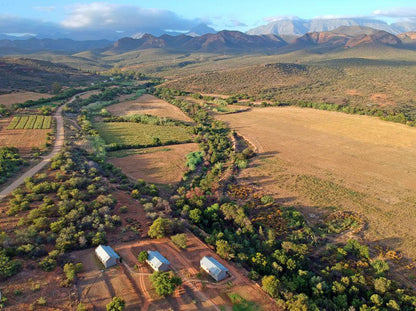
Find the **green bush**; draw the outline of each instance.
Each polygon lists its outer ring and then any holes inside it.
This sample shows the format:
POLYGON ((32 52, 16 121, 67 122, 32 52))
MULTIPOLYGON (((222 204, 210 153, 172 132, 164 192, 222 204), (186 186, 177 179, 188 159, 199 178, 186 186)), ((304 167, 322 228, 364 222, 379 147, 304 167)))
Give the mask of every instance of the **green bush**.
POLYGON ((106 305, 106 310, 109 311, 123 311, 125 308, 125 302, 122 298, 115 296, 117 297, 113 297, 112 301, 106 305))
POLYGON ((147 251, 141 251, 138 256, 138 259, 139 263, 144 264, 147 260, 148 259, 148 255, 147 251))
POLYGON ((174 292, 176 288, 182 284, 182 279, 170 272, 161 272, 155 271, 150 277, 153 286, 156 290, 156 293, 160 296, 165 296, 170 295, 174 292))
POLYGON ((181 233, 183 234, 178 234, 171 236, 171 239, 174 244, 180 248, 185 249, 187 248, 187 237, 185 233, 181 233))

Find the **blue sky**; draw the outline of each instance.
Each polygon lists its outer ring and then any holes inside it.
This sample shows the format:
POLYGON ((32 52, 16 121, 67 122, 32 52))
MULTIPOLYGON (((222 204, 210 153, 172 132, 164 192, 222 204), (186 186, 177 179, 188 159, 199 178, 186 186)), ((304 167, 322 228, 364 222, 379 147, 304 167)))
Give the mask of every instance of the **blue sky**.
POLYGON ((225 29, 232 29, 244 31, 266 23, 272 19, 287 16, 308 19, 318 17, 373 17, 391 22, 402 19, 410 19, 416 21, 416 4, 414 0, 373 0, 367 1, 359 0, 339 1, 333 0, 258 0, 254 1, 234 0, 156 0, 138 1, 126 0, 101 2, 97 1, 39 0, 0 0, 0 33, 13 32, 28 32, 33 33, 57 30, 62 31, 69 30, 74 31, 107 30, 131 32, 135 29, 147 31, 158 28, 185 30, 195 24, 203 22, 218 30, 225 29))

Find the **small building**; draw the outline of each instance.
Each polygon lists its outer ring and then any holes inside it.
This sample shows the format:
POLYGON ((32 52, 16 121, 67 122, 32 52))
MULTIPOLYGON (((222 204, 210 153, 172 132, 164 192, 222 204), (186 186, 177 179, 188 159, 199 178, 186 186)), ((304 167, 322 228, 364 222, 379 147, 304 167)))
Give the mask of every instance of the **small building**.
POLYGON ((157 251, 147 251, 148 255, 148 258, 146 262, 156 271, 166 271, 169 269, 170 263, 168 260, 157 251))
POLYGON ((215 259, 212 257, 205 256, 200 260, 200 264, 201 268, 214 278, 216 281, 220 281, 227 277, 227 273, 230 271, 226 268, 220 263, 215 259))
POLYGON ((95 253, 100 260, 103 264, 105 268, 107 268, 115 265, 120 262, 120 256, 109 246, 104 245, 100 245, 95 249, 95 253))

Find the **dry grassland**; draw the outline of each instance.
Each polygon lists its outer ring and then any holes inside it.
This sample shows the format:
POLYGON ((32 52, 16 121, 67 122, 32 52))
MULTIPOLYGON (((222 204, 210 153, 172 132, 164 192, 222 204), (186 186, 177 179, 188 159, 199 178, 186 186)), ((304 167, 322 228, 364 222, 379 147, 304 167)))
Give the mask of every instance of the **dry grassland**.
POLYGON ((403 251, 407 256, 416 257, 416 231, 415 227, 416 215, 415 205, 416 199, 416 129, 366 116, 350 115, 332 112, 291 107, 285 108, 256 108, 250 111, 232 115, 218 116, 257 147, 259 155, 252 162, 249 167, 240 174, 239 178, 247 182, 252 182, 275 194, 281 201, 299 208, 304 211, 305 216, 312 221, 316 215, 332 209, 359 211, 365 217, 369 224, 366 236, 369 241, 403 251))
POLYGON ((108 161, 121 169, 129 177, 136 180, 139 179, 144 179, 146 182, 162 184, 172 184, 180 181, 186 169, 185 164, 186 160, 185 158, 186 154, 198 150, 198 144, 194 143, 188 143, 190 144, 173 145, 162 147, 158 147, 142 149, 125 150, 109 154, 111 155, 117 155, 117 157, 110 157, 108 161), (122 156, 124 152, 126 156, 122 156))
MULTIPOLYGON (((109 106, 107 109, 109 112, 117 116, 123 116, 135 114, 147 114, 162 117, 166 117, 182 121, 189 122, 193 121, 177 107, 168 103, 167 102, 156 97, 148 94, 144 94, 135 100, 131 100, 125 101, 127 99, 124 97, 120 98, 121 103, 109 106)), ((132 96, 130 94, 127 98, 132 96)))
POLYGON ((29 130, 23 129, 16 129, 10 130, 6 129, 9 124, 11 119, 7 118, 8 119, 0 119, 0 147, 14 147, 18 148, 22 156, 28 156, 30 153, 32 147, 37 147, 43 149, 45 148, 45 144, 47 140, 47 133, 51 131, 51 129, 33 129, 29 130))
POLYGON ((53 96, 49 94, 30 92, 18 92, 16 93, 15 93, 0 95, 0 105, 2 104, 8 107, 16 103, 22 103, 28 100, 37 100, 43 98, 49 98, 53 96))

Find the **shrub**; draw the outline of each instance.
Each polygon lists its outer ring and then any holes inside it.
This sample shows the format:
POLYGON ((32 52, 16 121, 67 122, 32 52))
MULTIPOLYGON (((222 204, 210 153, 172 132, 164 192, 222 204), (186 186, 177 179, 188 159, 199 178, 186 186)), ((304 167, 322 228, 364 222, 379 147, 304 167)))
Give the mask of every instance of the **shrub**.
POLYGON ((266 195, 267 196, 263 196, 261 199, 261 203, 267 205, 265 204, 270 204, 274 203, 274 198, 272 196, 266 195))
POLYGON ((176 288, 182 284, 182 280, 171 272, 161 272, 155 271, 150 277, 153 286, 156 290, 156 292, 159 296, 163 296, 170 295, 174 292, 176 288))
POLYGON ((138 256, 138 259, 139 263, 144 264, 148 258, 148 254, 147 251, 141 251, 138 256))
POLYGON ((279 291, 280 282, 274 275, 270 275, 268 276, 264 276, 262 279, 262 287, 271 297, 276 298, 280 295, 279 294, 280 290, 279 291))
POLYGON ((106 310, 109 311, 121 311, 125 309, 125 302, 122 298, 115 296, 117 297, 113 297, 112 301, 106 305, 106 310))
POLYGON ((150 227, 148 233, 148 234, 151 238, 155 238, 159 239, 165 237, 169 230, 170 224, 169 220, 164 218, 160 218, 156 219, 150 227))
POLYGON ((45 297, 41 297, 37 299, 37 304, 41 306, 46 306, 47 302, 46 298, 45 297))
POLYGON ((186 164, 187 168, 188 166, 190 170, 193 171, 195 170, 197 165, 199 165, 203 160, 204 154, 205 153, 197 151, 199 152, 192 152, 186 155, 186 159, 187 159, 186 164))
POLYGON ((45 257, 43 260, 40 261, 39 265, 41 269, 48 272, 54 270, 57 264, 56 260, 47 256, 49 257, 45 257))
POLYGON ((180 248, 185 249, 187 246, 187 237, 185 233, 181 233, 183 234, 178 234, 171 236, 171 239, 174 244, 180 248))
POLYGON ((21 262, 17 260, 12 260, 6 255, 4 251, 0 253, 0 280, 5 279, 14 275, 18 273, 20 270, 22 266, 21 262))

